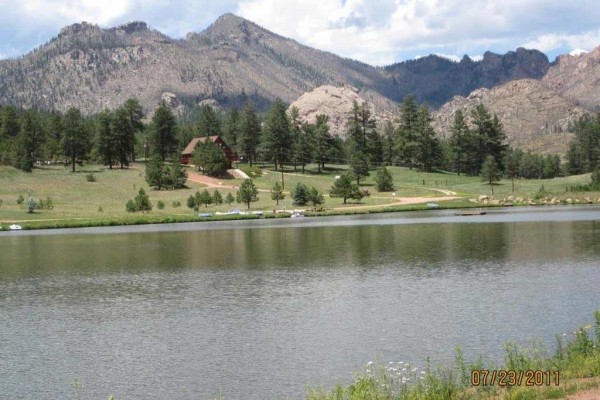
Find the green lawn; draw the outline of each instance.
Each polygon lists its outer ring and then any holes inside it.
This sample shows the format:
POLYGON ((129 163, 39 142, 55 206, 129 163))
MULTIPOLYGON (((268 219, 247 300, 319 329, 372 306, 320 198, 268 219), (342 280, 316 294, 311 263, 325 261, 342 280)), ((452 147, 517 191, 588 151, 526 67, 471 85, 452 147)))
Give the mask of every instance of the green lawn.
MULTIPOLYGON (((63 220, 119 218, 123 219, 138 219, 125 211, 125 203, 134 197, 140 188, 146 190, 154 206, 149 215, 158 220, 164 217, 188 218, 196 214, 186 206, 186 199, 199 190, 205 190, 203 185, 188 181, 188 189, 152 191, 144 181, 144 164, 135 164, 131 168, 111 170, 103 166, 88 165, 80 167, 75 174, 61 165, 34 169, 33 173, 27 174, 10 167, 0 167, 0 223, 13 222, 63 220), (26 200, 30 193, 33 198, 44 199, 51 198, 55 207, 50 210, 38 210, 29 215, 25 205, 17 205, 17 199, 21 194, 26 200), (96 177, 96 182, 88 182, 86 176, 91 173, 96 177), (165 203, 163 211, 156 208, 159 200, 165 203), (181 207, 173 207, 173 201, 180 201, 181 207)), ((338 207, 351 212, 370 206, 397 204, 397 197, 438 197, 447 195, 442 191, 451 191, 464 198, 445 203, 445 207, 460 207, 472 205, 467 199, 490 193, 490 186, 481 182, 479 177, 460 176, 448 173, 428 173, 397 167, 389 167, 396 186, 395 196, 390 193, 380 193, 375 190, 374 172, 361 182, 361 187, 372 193, 358 204, 350 200, 344 207, 341 199, 328 197, 328 192, 336 177, 347 170, 347 165, 327 165, 323 173, 317 173, 316 165, 308 165, 304 175, 299 167, 295 172, 292 166, 286 166, 284 174, 286 197, 277 207, 271 198, 269 191, 275 182, 281 180, 281 171, 275 171, 272 164, 258 164, 254 170, 256 177, 253 181, 261 191, 257 202, 252 204, 252 209, 268 211, 278 208, 309 208, 293 206, 289 192, 298 181, 316 187, 325 194, 325 212, 339 212, 338 207), (258 176, 261 169, 264 173, 258 176)), ((547 180, 519 180, 515 181, 516 193, 511 192, 511 182, 505 180, 494 186, 495 198, 504 198, 510 195, 530 199, 534 198, 543 184, 547 197, 590 199, 597 201, 600 197, 600 193, 564 193, 568 185, 589 183, 589 174, 577 176, 547 180)), ((203 207, 201 211, 216 212, 236 208, 244 209, 246 205, 234 203, 230 206, 226 205, 203 207)), ((242 179, 224 180, 223 185, 239 185, 242 179)), ((417 209, 423 207, 395 205, 392 209, 417 209)), ((229 191, 235 194, 235 189, 220 189, 224 198, 229 191)), ((368 210, 376 211, 376 207, 368 210)))

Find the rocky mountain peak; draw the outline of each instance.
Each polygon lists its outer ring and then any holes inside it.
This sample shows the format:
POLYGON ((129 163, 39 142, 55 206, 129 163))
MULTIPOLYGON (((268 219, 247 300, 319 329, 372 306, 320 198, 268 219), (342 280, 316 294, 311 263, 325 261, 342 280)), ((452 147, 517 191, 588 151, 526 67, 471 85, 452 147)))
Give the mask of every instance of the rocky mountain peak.
POLYGON ((143 32, 148 30, 147 23, 142 21, 132 21, 112 29, 118 34, 123 35, 129 35, 138 32, 143 32))
POLYGON ((84 21, 80 23, 75 23, 62 28, 60 32, 59 37, 74 35, 80 35, 88 33, 100 33, 102 30, 98 25, 89 23, 84 21))

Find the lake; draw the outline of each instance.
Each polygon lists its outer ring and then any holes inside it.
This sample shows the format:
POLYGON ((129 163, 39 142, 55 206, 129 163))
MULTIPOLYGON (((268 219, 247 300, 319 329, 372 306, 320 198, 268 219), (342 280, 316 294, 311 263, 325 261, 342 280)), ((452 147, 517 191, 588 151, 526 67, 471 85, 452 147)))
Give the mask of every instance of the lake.
POLYGON ((505 341, 526 344, 538 338, 553 347, 555 334, 569 333, 593 319, 593 312, 600 307, 600 207, 574 207, 495 209, 482 216, 455 217, 450 210, 287 220, 265 220, 44 231, 0 232, 0 398, 23 399, 77 398, 106 399, 112 393, 119 399, 206 399, 222 396, 228 399, 302 399, 307 387, 351 382, 354 373, 369 362, 410 361, 422 367, 428 357, 434 363, 450 364, 459 345, 469 360, 481 355, 491 360, 501 359, 505 341), (72 383, 80 382, 76 393, 72 383))

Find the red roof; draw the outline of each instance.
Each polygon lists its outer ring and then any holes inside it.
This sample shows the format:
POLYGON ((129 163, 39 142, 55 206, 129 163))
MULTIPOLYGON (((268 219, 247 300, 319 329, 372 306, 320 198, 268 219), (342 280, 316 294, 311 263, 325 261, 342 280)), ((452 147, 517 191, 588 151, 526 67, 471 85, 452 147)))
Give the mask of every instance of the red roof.
MULTIPOLYGON (((223 152, 229 161, 238 161, 237 155, 234 151, 230 149, 220 136, 215 135, 208 137, 210 141, 217 144, 223 151, 223 152)), ((191 157, 197 145, 206 141, 207 137, 199 137, 197 138, 193 138, 190 142, 185 148, 182 152, 182 156, 186 156, 191 157)))

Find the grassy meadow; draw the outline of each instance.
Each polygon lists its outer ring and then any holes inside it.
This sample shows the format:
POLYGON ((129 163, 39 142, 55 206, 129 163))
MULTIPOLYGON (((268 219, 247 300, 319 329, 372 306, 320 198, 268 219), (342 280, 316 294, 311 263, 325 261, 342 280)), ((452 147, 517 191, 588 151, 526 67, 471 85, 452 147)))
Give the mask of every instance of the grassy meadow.
MULTIPOLYGON (((187 197, 206 188, 203 184, 188 181, 187 188, 176 190, 150 190, 144 178, 144 163, 136 163, 128 169, 109 169, 103 166, 87 165, 80 167, 73 174, 68 167, 51 166, 34 169, 33 173, 25 173, 10 167, 0 166, 0 227, 14 222, 21 224, 26 228, 119 224, 190 221, 197 220, 197 214, 186 206, 187 197), (134 198, 141 187, 149 194, 153 207, 149 213, 127 213, 124 208, 127 201, 134 198), (30 196, 41 200, 52 199, 53 209, 38 209, 28 214, 26 204, 17 204, 17 200, 21 195, 25 200, 30 196), (158 209, 157 202, 162 200, 165 209, 158 209), (96 181, 90 183, 87 178, 92 173, 96 181)), ((317 173, 316 165, 307 166, 305 174, 287 165, 284 172, 286 198, 277 205, 271 199, 269 191, 275 182, 281 180, 281 171, 275 171, 272 164, 260 164, 251 168, 245 164, 239 167, 250 175, 259 189, 259 200, 251 205, 251 210, 262 210, 267 212, 277 209, 311 208, 294 206, 289 192, 299 182, 314 186, 325 194, 325 203, 321 214, 331 214, 423 209, 426 203, 405 204, 398 198, 417 197, 434 199, 454 193, 461 198, 439 203, 444 208, 479 207, 483 205, 469 200, 491 192, 490 186, 482 182, 479 177, 460 176, 444 172, 426 173, 399 167, 389 167, 397 189, 394 194, 377 192, 374 180, 375 172, 361 181, 361 188, 369 191, 371 195, 362 199, 359 203, 349 200, 347 205, 343 205, 342 199, 329 197, 328 192, 336 177, 349 168, 343 165, 327 165, 323 173, 317 173)), ((522 198, 524 204, 535 198, 572 198, 574 202, 599 201, 600 192, 566 193, 568 186, 589 183, 589 174, 576 176, 544 180, 516 180, 514 194, 510 180, 504 180, 494 186, 494 199, 503 199, 513 195, 516 199, 522 198), (540 195, 542 186, 545 191, 540 195)), ((245 204, 201 206, 200 212, 223 212, 233 208, 245 209, 245 204)), ((224 187, 219 189, 224 199, 229 191, 235 196, 236 190, 227 186, 237 187, 242 179, 225 179, 220 181, 224 187)), ((209 192, 213 192, 215 188, 208 188, 209 192)))

